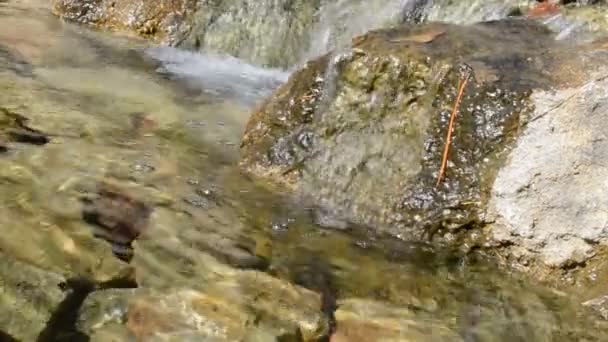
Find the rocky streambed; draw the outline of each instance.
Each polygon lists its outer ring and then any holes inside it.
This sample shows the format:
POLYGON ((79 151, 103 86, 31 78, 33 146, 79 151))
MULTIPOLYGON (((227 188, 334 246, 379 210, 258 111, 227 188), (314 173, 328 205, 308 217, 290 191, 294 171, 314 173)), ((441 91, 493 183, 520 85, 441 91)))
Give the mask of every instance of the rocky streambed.
POLYGON ((605 203, 603 116, 606 99, 606 41, 601 38, 601 8, 570 5, 527 16, 529 2, 475 2, 464 8, 461 2, 394 1, 386 6, 355 1, 318 2, 174 1, 67 1, 11 0, 0 3, 0 252, 0 340, 49 341, 602 341, 606 338, 605 203), (157 46, 148 40, 93 30, 82 22, 153 37, 198 53, 157 46), (450 118, 457 98, 461 97, 444 175, 438 181, 450 118), (584 10, 595 14, 595 20, 571 18, 584 10), (376 7, 379 14, 373 18, 362 10, 376 7), (298 69, 291 73, 258 65, 298 69), (504 20, 517 7, 522 15, 504 20))

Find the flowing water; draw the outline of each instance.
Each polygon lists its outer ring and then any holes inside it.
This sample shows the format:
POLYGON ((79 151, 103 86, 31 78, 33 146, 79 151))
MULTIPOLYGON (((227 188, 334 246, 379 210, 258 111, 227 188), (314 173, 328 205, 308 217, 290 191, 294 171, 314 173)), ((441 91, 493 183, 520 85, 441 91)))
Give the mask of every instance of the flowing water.
MULTIPOLYGON (((446 326, 458 332, 464 341, 531 341, 602 340, 605 333, 568 294, 554 291, 498 270, 484 257, 437 250, 425 245, 408 243, 377 235, 355 227, 346 232, 321 229, 315 225, 308 210, 279 192, 271 192, 239 174, 237 167, 239 141, 251 109, 289 76, 284 71, 260 69, 230 57, 194 54, 170 48, 158 48, 137 39, 109 35, 62 22, 49 14, 43 0, 0 1, 0 107, 28 116, 31 125, 53 135, 50 143, 40 146, 12 143, 8 152, 0 156, 0 250, 52 271, 91 272, 83 266, 91 255, 65 254, 72 249, 110 249, 101 239, 92 246, 81 245, 94 231, 81 220, 78 195, 100 180, 110 180, 122 187, 144 192, 159 208, 159 221, 168 222, 164 237, 151 235, 147 239, 163 244, 164 248, 195 263, 198 253, 209 253, 237 267, 252 267, 251 258, 263 258, 265 271, 306 285, 309 274, 320 273, 331 279, 331 290, 337 298, 368 298, 413 309, 411 318, 429 327, 446 326), (134 118, 141 117, 155 128, 141 135, 134 126, 134 118), (242 244, 255 251, 242 257, 242 244)), ((148 282, 163 286, 195 284, 200 281, 197 274, 184 275, 189 263, 171 263, 169 258, 146 251, 148 282)), ((317 36, 323 49, 331 33, 322 27, 317 36)), ((340 13, 340 5, 327 12, 325 21, 340 13)), ((357 8, 365 8, 364 2, 357 2, 357 8)))
MULTIPOLYGON (((515 12, 517 8, 522 8, 536 2, 528 0, 496 0, 474 1, 432 0, 340 0, 323 2, 317 14, 318 18, 312 30, 310 42, 310 47, 303 55, 302 62, 331 50, 344 48, 350 43, 351 38, 365 33, 373 29, 393 27, 407 21, 423 22, 434 21, 461 24, 467 24, 504 18, 515 12)), ((580 19, 570 17, 557 13, 537 19, 544 23, 557 34, 557 39, 589 39, 593 37, 580 19)))

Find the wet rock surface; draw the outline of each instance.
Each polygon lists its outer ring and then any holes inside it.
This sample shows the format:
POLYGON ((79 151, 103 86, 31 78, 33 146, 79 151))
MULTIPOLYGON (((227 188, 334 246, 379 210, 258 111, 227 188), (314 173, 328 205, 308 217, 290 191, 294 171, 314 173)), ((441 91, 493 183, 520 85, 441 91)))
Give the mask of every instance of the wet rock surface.
MULTIPOLYGON (((530 103, 528 97, 533 89, 559 83, 551 72, 561 52, 546 29, 531 22, 512 20, 486 23, 468 27, 434 24, 373 32, 355 39, 352 50, 335 56, 326 56, 312 62, 299 71, 252 115, 241 144, 242 168, 249 173, 283 183, 311 198, 313 203, 346 220, 383 229, 404 238, 419 238, 439 232, 456 232, 459 228, 474 225, 485 202, 494 176, 506 147, 517 131, 520 118, 528 115, 530 103), (465 90, 453 137, 446 179, 436 186, 448 123, 463 66, 471 67, 474 76, 465 90), (516 73, 510 71, 508 65, 526 70, 516 73)), ((565 71, 558 76, 567 78, 565 71)))
MULTIPOLYGON (((510 341, 547 340, 605 340, 607 325, 578 305, 580 296, 556 292, 513 274, 505 274, 480 253, 463 254, 453 248, 438 248, 426 243, 402 241, 348 222, 330 204, 317 211, 266 182, 243 177, 237 168, 238 148, 231 143, 238 141, 250 109, 240 103, 249 103, 258 85, 282 81, 264 70, 214 58, 209 69, 223 70, 209 87, 213 91, 228 83, 239 83, 228 92, 194 93, 164 72, 161 76, 143 57, 142 40, 118 38, 60 21, 46 12, 46 1, 12 1, 0 4, 0 45, 11 53, 0 55, 0 106, 28 118, 26 126, 49 135, 49 143, 37 145, 17 143, 7 134, 8 152, 0 154, 0 246, 7 266, 2 275, 0 313, 0 338, 47 341, 212 340, 276 341, 361 340, 385 339, 510 341), (115 246, 131 243, 133 256, 129 265, 114 255, 112 243, 94 237, 102 231, 115 246), (31 313, 30 330, 21 329, 21 313, 31 313), (339 231, 320 229, 314 222, 341 226, 339 231), (31 73, 15 72, 16 62, 30 66, 31 73), (38 306, 39 295, 46 299, 38 306)), ((377 135, 394 126, 396 139, 372 152, 407 145, 427 121, 439 148, 460 76, 461 62, 471 58, 476 77, 467 90, 457 134, 469 140, 454 142, 455 155, 474 162, 487 147, 472 150, 471 120, 482 118, 468 109, 478 98, 475 92, 515 84, 521 87, 500 98, 508 109, 499 113, 520 123, 520 118, 510 113, 521 105, 519 91, 558 83, 552 76, 537 72, 542 65, 551 71, 559 52, 537 62, 534 48, 525 63, 511 52, 538 44, 538 49, 553 48, 543 28, 527 27, 541 38, 520 41, 520 27, 503 24, 501 34, 514 40, 502 49, 503 60, 491 59, 500 44, 482 25, 472 30, 481 38, 466 38, 470 31, 434 26, 389 34, 379 31, 355 42, 361 52, 336 60, 331 55, 311 63, 307 75, 290 84, 301 92, 302 120, 315 119, 319 102, 339 108, 325 89, 350 90, 342 99, 355 109, 390 97, 395 103, 382 102, 380 123, 364 134, 377 135), (400 126, 398 113, 437 96, 438 116, 418 111, 412 125, 400 126), (333 87, 324 71, 328 63, 337 71, 351 70, 333 87), (525 65, 523 77, 497 71, 502 64, 525 65), (422 94, 425 84, 434 84, 438 89, 422 94), (377 97, 362 96, 361 85, 377 97), (462 60, 453 58, 454 51, 462 52, 462 60), (405 126, 408 140, 399 140, 405 126), (417 94, 402 100, 399 94, 417 94), (370 69, 369 78, 359 72, 370 69)), ((476 185, 475 168, 459 174, 460 160, 449 167, 444 186, 476 185)), ((499 147, 505 146, 502 121, 486 120, 499 147)), ((302 148, 318 149, 318 137, 305 131, 298 140, 302 148)), ((295 176, 306 159, 288 167, 281 179, 295 176)), ((347 120, 342 132, 363 122, 342 111, 347 120)), ((425 170, 435 170, 439 158, 434 153, 425 170)), ((356 113, 372 118, 372 106, 356 113)), ((598 288, 584 300, 606 294, 598 288)), ((567 70, 556 74, 576 83, 567 70)), ((420 183, 435 185, 431 174, 420 183)), ((354 189, 366 190, 355 180, 354 189)), ((299 112, 284 112, 297 118, 299 112)))
POLYGON ((316 341, 327 333, 327 323, 317 308, 320 304, 318 294, 281 282, 262 273, 244 271, 235 273, 215 282, 209 282, 197 289, 175 287, 170 290, 161 291, 150 289, 100 291, 91 296, 84 305, 79 326, 91 336, 109 336, 120 333, 122 338, 134 337, 139 340, 156 340, 193 339, 209 341, 232 341, 236 340, 267 341, 281 340, 290 336, 300 336, 300 341, 316 341))
POLYGON ((117 1, 95 0, 53 0, 52 4, 54 13, 65 19, 81 23, 94 25, 112 29, 132 31, 140 35, 168 39, 176 34, 180 24, 188 13, 194 9, 196 1, 192 0, 163 0, 143 1, 121 0, 117 1))
POLYGON ((386 303, 377 302, 359 299, 349 299, 340 302, 340 307, 336 313, 336 317, 338 329, 331 339, 332 342, 351 342, 376 341, 457 341, 461 340, 457 332, 438 322, 433 322, 431 317, 425 324, 419 324, 418 320, 407 319, 412 316, 412 311, 404 307, 392 307, 386 303))
POLYGON ((133 258, 132 243, 141 233, 146 227, 152 210, 143 202, 123 193, 119 188, 106 183, 99 183, 96 198, 83 198, 84 205, 82 217, 88 223, 98 226, 93 235, 102 238, 111 244, 113 253, 122 260, 128 262, 133 258))
POLYGON ((32 76, 32 66, 20 56, 15 52, 0 46, 0 61, 2 61, 2 67, 16 73, 21 76, 32 76))
POLYGON ((601 297, 595 298, 590 300, 583 303, 583 305, 588 307, 595 311, 599 316, 605 320, 608 320, 608 296, 603 296, 601 297))
POLYGON ((49 136, 39 130, 29 127, 27 124, 28 119, 22 115, 0 107, 0 144, 2 144, 0 148, 5 152, 9 149, 7 143, 10 142, 21 143, 35 145, 46 145, 50 140, 49 136))
POLYGON ((590 39, 605 31, 605 4, 597 3, 571 2, 562 4, 544 3, 528 0, 499 0, 466 2, 447 0, 382 1, 378 0, 363 1, 355 0, 329 1, 325 0, 303 1, 282 0, 278 1, 227 0, 219 1, 179 0, 162 0, 152 1, 130 0, 113 1, 99 0, 54 0, 53 11, 61 17, 72 21, 135 33, 144 36, 154 38, 170 45, 197 51, 227 54, 245 59, 258 65, 286 68, 303 62, 333 49, 341 49, 352 36, 359 35, 373 29, 393 27, 408 22, 422 22, 437 21, 461 24, 500 19, 509 16, 525 16, 547 24, 563 39, 590 39))
POLYGON ((0 291, 3 309, 0 315, 0 324, 1 328, 7 335, 6 339, 0 335, 3 341, 10 341, 9 335, 16 340, 29 341, 35 341, 41 331, 45 329, 46 323, 57 309, 67 294, 61 290, 60 285, 66 280, 62 275, 37 268, 18 260, 7 254, 0 253, 0 291))
POLYGON ((282 0, 278 1, 256 0, 230 0, 212 3, 201 2, 196 13, 183 25, 188 28, 187 33, 178 38, 180 42, 177 46, 198 50, 209 50, 229 54, 233 56, 244 58, 259 65, 281 67, 287 67, 297 63, 310 38, 309 36, 322 0, 282 0))

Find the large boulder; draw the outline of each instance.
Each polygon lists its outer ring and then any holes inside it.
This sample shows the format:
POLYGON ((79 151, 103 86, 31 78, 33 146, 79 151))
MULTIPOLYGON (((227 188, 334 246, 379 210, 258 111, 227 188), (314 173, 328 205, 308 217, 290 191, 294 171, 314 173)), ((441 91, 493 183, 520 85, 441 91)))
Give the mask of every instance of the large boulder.
POLYGON ((2 312, 0 316, 0 341, 11 341, 8 336, 19 340, 34 341, 43 330, 47 329, 47 323, 60 308, 61 304, 67 296, 67 292, 61 290, 60 286, 66 279, 59 274, 43 270, 23 262, 5 253, 0 253, 0 292, 2 299, 2 312), (9 335, 3 337, 2 332, 9 335))
POLYGON ((489 235, 492 246, 514 244, 513 252, 524 250, 554 266, 583 263, 603 240, 601 167, 592 167, 597 160, 582 151, 603 144, 590 127, 601 127, 601 118, 584 114, 601 107, 601 87, 576 70, 593 70, 607 58, 601 51, 601 43, 578 48, 577 53, 553 39, 553 33, 525 19, 481 23, 467 27, 444 24, 432 24, 377 31, 355 39, 352 48, 344 53, 324 56, 310 62, 255 111, 249 121, 241 145, 241 167, 246 172, 298 193, 314 207, 318 223, 339 228, 352 223, 371 227, 407 239, 433 238, 467 247, 488 246, 485 231, 468 228, 486 227, 488 221, 496 221, 495 229, 489 235), (445 177, 437 185, 450 117, 464 65, 472 70, 455 123, 445 177), (558 130, 555 114, 535 117, 571 95, 581 101, 596 100, 579 105, 572 99, 559 109, 569 124, 558 130), (547 187, 533 188, 529 185, 540 180, 538 173, 547 174, 547 187), (565 180, 573 173, 590 175, 579 183, 565 180), (500 170, 513 144, 523 132, 506 167, 500 170), (565 208, 572 199, 559 194, 578 192, 580 200, 565 208), (580 90, 563 90, 554 95, 548 90, 567 87, 580 90), (584 229, 575 228, 583 216, 586 223, 584 229), (553 186, 559 174, 564 185, 553 186), (552 136, 561 132, 559 145, 552 136), (546 129, 531 130, 545 122, 546 129), (488 201, 492 210, 486 216, 488 201), (563 164, 570 155, 573 162, 563 164))
POLYGON ((334 213, 335 218, 378 227, 400 236, 420 238, 440 230, 453 230, 474 223, 486 197, 505 148, 516 133, 520 118, 529 112, 528 98, 532 89, 554 83, 549 72, 557 57, 547 30, 530 22, 512 20, 484 23, 469 27, 441 24, 402 27, 398 29, 372 32, 356 39, 351 50, 335 56, 327 55, 311 62, 298 72, 253 114, 246 128, 241 147, 243 170, 301 191, 326 212, 334 213), (448 124, 464 65, 472 68, 473 78, 468 82, 455 126, 446 178, 436 186, 448 124))

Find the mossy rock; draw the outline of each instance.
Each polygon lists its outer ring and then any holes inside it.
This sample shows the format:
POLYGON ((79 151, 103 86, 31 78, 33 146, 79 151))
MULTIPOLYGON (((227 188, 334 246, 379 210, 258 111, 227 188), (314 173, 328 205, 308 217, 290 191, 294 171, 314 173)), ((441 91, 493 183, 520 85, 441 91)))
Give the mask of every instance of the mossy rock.
POLYGON ((2 311, 0 315, 0 341, 10 341, 7 336, 2 336, 3 332, 18 340, 29 341, 34 341, 46 327, 47 323, 65 298, 67 293, 61 290, 60 286, 66 279, 60 275, 40 269, 16 259, 6 253, 0 253, 0 299, 2 303, 2 311))
POLYGON ((466 26, 435 23, 403 26, 395 29, 374 31, 354 39, 351 49, 341 54, 328 54, 310 62, 296 73, 252 114, 241 143, 241 167, 246 172, 301 193, 323 212, 343 221, 375 227, 401 237, 418 239, 450 232, 474 225, 487 200, 489 189, 509 145, 517 135, 519 126, 531 109, 528 99, 533 89, 556 86, 573 77, 573 71, 562 64, 575 65, 577 60, 557 43, 548 29, 532 21, 511 19, 466 26), (455 122, 445 178, 437 184, 449 121, 459 86, 464 78, 463 69, 471 72, 455 122))

